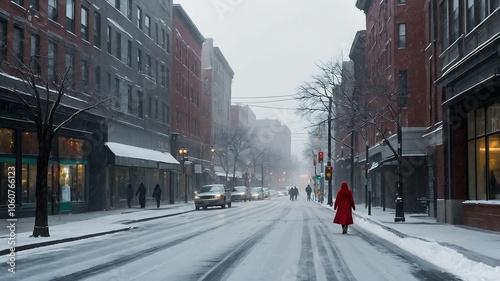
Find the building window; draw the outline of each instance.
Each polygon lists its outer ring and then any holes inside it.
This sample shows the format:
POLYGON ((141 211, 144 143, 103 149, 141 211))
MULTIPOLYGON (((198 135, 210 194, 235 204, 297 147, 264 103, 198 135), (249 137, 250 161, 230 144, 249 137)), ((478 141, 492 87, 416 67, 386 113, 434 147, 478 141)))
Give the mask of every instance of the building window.
POLYGON ((137 6, 137 27, 142 30, 142 12, 141 8, 137 6))
POLYGON ((32 9, 38 11, 39 11, 39 0, 30 0, 30 9, 32 9))
POLYGON ((101 70, 100 66, 97 66, 95 69, 95 87, 98 92, 101 90, 101 70))
POLYGON ((158 46, 159 44, 159 27, 157 22, 155 22, 155 41, 158 46))
POLYGON ((58 0, 48 0, 48 18, 56 22, 58 21, 58 0))
POLYGON ((116 38, 116 43, 115 41, 116 47, 116 56, 120 61, 122 57, 121 54, 121 33, 117 31, 115 34, 116 38))
POLYGON ((7 48, 7 22, 2 19, 0 19, 0 62, 4 61, 6 60, 7 48))
POLYGON ((401 108, 406 108, 408 105, 408 85, 407 72, 406 70, 402 70, 400 71, 399 72, 399 104, 401 108))
POLYGON ((137 49, 137 67, 138 71, 142 71, 143 70, 142 67, 142 53, 140 49, 137 49))
POLYGON ((166 46, 166 38, 165 31, 162 27, 161 32, 161 46, 164 50, 166 46))
POLYGON ((404 23, 400 24, 398 24, 398 48, 406 48, 406 24, 404 23))
POLYGON ((115 0, 115 8, 120 11, 121 9, 121 0, 115 0))
POLYGON ((73 33, 75 32, 75 25, 74 21, 75 9, 75 5, 74 0, 67 0, 66 3, 66 30, 67 30, 73 33))
POLYGON ((133 97, 132 86, 130 85, 128 85, 128 91, 127 89, 128 99, 127 108, 129 113, 133 113, 133 97))
POLYGON ((94 12, 94 46, 101 48, 101 16, 98 12, 94 12))
POLYGON ((166 103, 164 102, 162 102, 162 123, 166 123, 166 113, 167 115, 166 108, 166 103))
POLYGON ((19 5, 19 6, 23 6, 24 8, 24 0, 12 0, 10 1, 19 5))
POLYGON ((165 87, 168 88, 170 87, 170 72, 168 68, 167 66, 165 75, 166 79, 166 83, 165 87))
POLYGON ((406 0, 397 0, 397 4, 405 4, 406 2, 406 0))
POLYGON ((23 49, 24 51, 24 31, 21 27, 17 26, 14 27, 13 49, 13 50, 15 61, 14 65, 20 66, 24 64, 23 60, 24 54, 23 49))
POLYGON ((152 97, 150 94, 148 97, 148 113, 147 117, 151 119, 152 117, 152 97))
POLYGON ((41 70, 40 63, 40 36, 36 34, 32 34, 31 37, 31 49, 30 66, 31 70, 36 74, 40 74, 41 70))
POLYGON ((158 83, 159 83, 159 62, 157 61, 155 61, 155 82, 158 83))
POLYGON ((155 99, 155 103, 154 116, 155 120, 158 120, 159 116, 159 103, 158 99, 155 99))
POLYGON ((480 23, 492 12, 500 6, 500 1, 496 0, 491 0, 489 6, 486 0, 466 0, 466 31, 469 32, 480 23))
POLYGON ((106 76, 107 76, 107 86, 108 90, 111 90, 111 74, 108 72, 106 76))
POLYGON ((81 37, 86 40, 88 41, 89 40, 88 23, 89 23, 88 18, 88 9, 84 7, 82 7, 81 10, 81 37))
POLYGON ((74 73, 74 53, 72 50, 68 49, 66 50, 65 59, 65 71, 66 75, 65 79, 66 83, 65 83, 70 89, 74 89, 74 81, 73 77, 74 73))
POLYGON ((149 15, 146 15, 145 18, 145 23, 146 33, 150 38, 151 36, 151 19, 149 15))
POLYGON ((131 22, 132 20, 132 0, 128 0, 127 3, 127 17, 131 22))
POLYGON ((144 118, 143 109, 144 104, 143 103, 143 93, 139 91, 137 92, 138 98, 138 117, 140 118, 144 118))
POLYGON ((47 64, 48 62, 48 74, 47 72, 48 77, 48 81, 57 81, 57 43, 49 41, 48 46, 48 59, 47 64))
POLYGON ((149 75, 147 76, 152 77, 152 61, 151 56, 147 54, 146 57, 146 66, 145 64, 146 70, 146 75, 149 75))
POLYGON ((119 78, 115 78, 115 87, 114 91, 115 97, 115 107, 118 109, 120 109, 120 90, 120 80, 119 78))
POLYGON ((481 108, 467 113, 468 145, 468 199, 471 200, 500 200, 500 142, 500 103, 495 103, 485 108, 481 108))
POLYGON ((167 53, 170 53, 170 37, 168 33, 166 35, 167 42, 166 40, 166 49, 167 53))
POLYGON ((81 63, 81 86, 82 92, 87 93, 88 93, 89 74, 89 62, 84 60, 82 60, 81 63))
POLYGON ((127 45, 127 66, 131 67, 132 65, 132 41, 130 40, 128 40, 127 45))
POLYGON ((165 67, 162 63, 161 68, 161 74, 160 79, 161 79, 160 83, 164 88, 165 86, 165 67))
POLYGON ((111 32, 111 28, 108 24, 107 29, 107 50, 109 54, 111 54, 112 46, 111 47, 112 43, 111 32))

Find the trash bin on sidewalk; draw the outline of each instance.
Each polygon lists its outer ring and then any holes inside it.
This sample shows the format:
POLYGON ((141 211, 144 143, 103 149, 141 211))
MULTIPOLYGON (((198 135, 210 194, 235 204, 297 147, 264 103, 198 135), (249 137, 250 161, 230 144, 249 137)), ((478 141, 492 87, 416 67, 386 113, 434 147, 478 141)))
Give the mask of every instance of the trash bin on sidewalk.
POLYGON ((404 213, 404 206, 403 199, 399 197, 397 197, 396 200, 396 209, 395 222, 405 222, 404 213))

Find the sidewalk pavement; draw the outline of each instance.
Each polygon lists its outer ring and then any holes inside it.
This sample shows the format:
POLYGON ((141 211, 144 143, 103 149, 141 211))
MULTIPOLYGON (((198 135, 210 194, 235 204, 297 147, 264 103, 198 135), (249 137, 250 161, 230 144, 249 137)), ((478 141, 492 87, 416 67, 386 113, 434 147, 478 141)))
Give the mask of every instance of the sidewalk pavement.
MULTIPOLYGON (((19 251, 109 234, 121 231, 126 231, 134 228, 133 223, 155 219, 194 211, 194 207, 192 202, 169 205, 163 205, 158 208, 151 206, 142 209, 135 207, 128 209, 119 209, 77 214, 65 214, 49 216, 50 237, 42 237, 34 238, 29 236, 33 233, 34 218, 20 218, 16 221, 6 220, 7 227, 2 225, 0 235, 0 255, 6 255, 10 253, 8 241, 10 236, 15 235, 15 252, 19 251), (13 232, 9 227, 12 223, 16 226, 13 232), (7 228, 7 232, 3 232, 7 228)), ((392 208, 384 211, 379 207, 372 207, 370 216, 364 204, 358 204, 354 213, 354 226, 373 228, 373 224, 379 225, 384 229, 395 234, 400 237, 411 237, 430 242, 434 242, 457 251, 470 260, 484 263, 493 267, 500 266, 500 233, 470 227, 437 223, 435 218, 429 217, 424 214, 405 214, 405 222, 394 222, 395 212, 392 208)), ((333 208, 323 203, 321 205, 333 212, 333 208)))

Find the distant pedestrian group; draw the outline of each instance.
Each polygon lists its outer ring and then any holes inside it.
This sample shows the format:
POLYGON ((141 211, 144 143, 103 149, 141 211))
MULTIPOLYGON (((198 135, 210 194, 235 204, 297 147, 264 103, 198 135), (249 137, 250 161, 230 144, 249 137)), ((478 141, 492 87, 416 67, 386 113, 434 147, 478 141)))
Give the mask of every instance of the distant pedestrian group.
POLYGON ((291 187, 288 192, 290 197, 290 200, 293 201, 297 200, 297 197, 299 193, 299 192, 295 185, 294 187, 291 187))
MULTIPOLYGON (((141 182, 136 192, 135 191, 135 196, 138 196, 140 208, 145 208, 146 200, 146 194, 147 190, 144 184, 141 182)), ((152 196, 156 201, 157 209, 158 207, 159 209, 162 196, 162 190, 159 184, 156 184, 153 190, 152 196)), ((129 183, 126 188, 126 192, 127 204, 128 208, 132 208, 132 203, 134 196, 134 191, 132 185, 129 183)))

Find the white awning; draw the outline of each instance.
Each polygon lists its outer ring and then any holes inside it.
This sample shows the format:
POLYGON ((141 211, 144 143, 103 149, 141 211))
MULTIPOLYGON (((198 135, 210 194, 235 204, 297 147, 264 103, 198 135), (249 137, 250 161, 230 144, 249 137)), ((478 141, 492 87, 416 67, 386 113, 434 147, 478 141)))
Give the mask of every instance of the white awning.
POLYGON ((114 164, 128 166, 148 167, 153 168, 161 168, 161 163, 168 164, 180 164, 170 153, 144 148, 112 142, 106 142, 105 144, 115 156, 114 164))
POLYGON ((371 170, 375 169, 379 166, 379 162, 374 162, 370 165, 372 166, 368 169, 369 173, 371 170))

